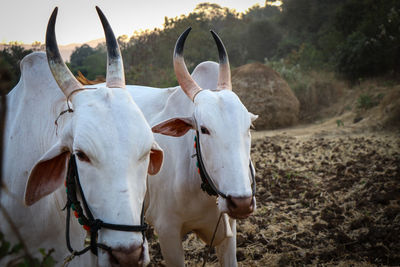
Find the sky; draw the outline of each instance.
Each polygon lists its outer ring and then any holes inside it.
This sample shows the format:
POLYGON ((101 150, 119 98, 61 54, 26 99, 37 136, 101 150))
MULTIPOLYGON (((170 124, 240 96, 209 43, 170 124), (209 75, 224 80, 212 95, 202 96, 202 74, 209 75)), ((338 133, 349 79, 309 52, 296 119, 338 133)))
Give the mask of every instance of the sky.
POLYGON ((174 17, 189 13, 194 10, 197 4, 204 2, 209 2, 216 3, 224 7, 234 8, 239 12, 243 12, 253 5, 258 4, 261 6, 265 6, 265 0, 152 0, 37 0, 0 0, 0 43, 7 43, 11 41, 16 41, 30 44, 36 41, 44 42, 45 33, 48 20, 55 6, 59 7, 56 25, 56 32, 58 44, 64 45, 74 43, 82 43, 104 37, 100 21, 95 10, 97 4, 105 14, 114 31, 116 36, 126 35, 130 36, 136 31, 155 28, 163 25, 165 16, 170 17, 174 17))

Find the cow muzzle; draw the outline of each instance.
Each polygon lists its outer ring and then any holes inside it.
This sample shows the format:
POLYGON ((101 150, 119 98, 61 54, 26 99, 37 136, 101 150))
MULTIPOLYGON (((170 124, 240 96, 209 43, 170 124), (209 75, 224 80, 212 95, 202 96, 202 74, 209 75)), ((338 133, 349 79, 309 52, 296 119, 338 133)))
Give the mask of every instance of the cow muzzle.
POLYGON ((139 245, 141 246, 131 246, 127 248, 122 248, 112 249, 112 250, 108 252, 111 266, 114 267, 126 267, 130 266, 141 267, 147 265, 144 261, 145 257, 144 252, 145 254, 145 249, 143 245, 139 245))
POLYGON ((226 198, 228 210, 228 214, 231 218, 236 219, 244 219, 250 216, 254 210, 255 203, 254 198, 253 196, 249 197, 233 197, 229 196, 226 198))

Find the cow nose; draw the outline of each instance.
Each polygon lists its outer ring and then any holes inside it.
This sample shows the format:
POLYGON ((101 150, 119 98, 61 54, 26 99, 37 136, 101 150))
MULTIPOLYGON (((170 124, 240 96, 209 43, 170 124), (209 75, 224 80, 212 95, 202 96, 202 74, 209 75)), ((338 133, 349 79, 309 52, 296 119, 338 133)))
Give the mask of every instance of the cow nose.
POLYGON ((253 212, 254 208, 254 201, 252 196, 250 197, 234 197, 228 196, 227 200, 229 213, 228 211, 229 216, 235 219, 244 219, 248 217, 253 212))
POLYGON ((143 266, 143 256, 144 250, 143 245, 139 245, 141 246, 131 246, 128 248, 123 248, 113 249, 110 254, 110 260, 111 266, 116 267, 141 266, 139 267, 143 266))

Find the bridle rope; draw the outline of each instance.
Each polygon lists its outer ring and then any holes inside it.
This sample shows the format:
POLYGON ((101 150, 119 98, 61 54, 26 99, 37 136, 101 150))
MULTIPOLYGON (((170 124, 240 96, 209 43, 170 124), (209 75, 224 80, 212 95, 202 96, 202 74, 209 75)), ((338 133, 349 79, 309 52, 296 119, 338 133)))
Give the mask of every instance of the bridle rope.
MULTIPOLYGON (((220 196, 226 199, 226 198, 230 197, 228 196, 219 190, 218 189, 209 175, 205 167, 201 152, 200 141, 200 135, 198 131, 196 131, 196 134, 194 139, 195 143, 194 145, 196 152, 197 162, 196 164, 202 181, 201 188, 204 191, 209 195, 212 196, 220 196)), ((251 160, 249 160, 249 166, 252 182, 252 196, 255 196, 256 189, 256 185, 254 171, 253 166, 251 160)))
POLYGON ((66 224, 66 241, 68 250, 72 253, 70 257, 79 256, 90 250, 96 256, 98 252, 96 248, 100 248, 109 252, 111 252, 111 248, 104 244, 97 242, 97 238, 98 232, 101 228, 105 228, 118 231, 138 232, 142 232, 143 242, 145 241, 145 232, 148 227, 144 220, 144 201, 143 204, 141 214, 140 225, 132 225, 114 224, 106 223, 99 219, 95 219, 88 205, 81 186, 76 161, 75 154, 72 154, 69 160, 66 181, 65 183, 67 196, 67 203, 63 210, 67 209, 66 224), (90 245, 79 251, 73 249, 70 242, 70 214, 71 208, 74 212, 74 214, 78 221, 89 234, 90 232, 90 245), (77 197, 77 192, 76 188, 77 188, 81 197, 83 208, 83 210, 80 202, 77 197))
POLYGON ((203 260, 203 264, 202 267, 205 267, 207 261, 211 252, 212 247, 216 234, 220 221, 223 215, 223 213, 220 213, 220 215, 217 222, 216 226, 214 230, 210 245, 208 250, 207 250, 203 260))

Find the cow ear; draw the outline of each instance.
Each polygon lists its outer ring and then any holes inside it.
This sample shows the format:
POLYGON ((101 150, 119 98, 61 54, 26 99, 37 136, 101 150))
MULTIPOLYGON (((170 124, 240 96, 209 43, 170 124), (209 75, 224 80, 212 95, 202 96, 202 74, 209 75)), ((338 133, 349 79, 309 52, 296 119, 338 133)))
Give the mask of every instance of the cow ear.
POLYGON ((152 129, 153 133, 157 133, 170 136, 178 137, 182 136, 187 133, 190 129, 195 129, 195 124, 192 118, 188 117, 184 118, 173 118, 160 123, 152 127, 152 129))
POLYGON ((162 166, 163 160, 163 151, 156 142, 154 142, 151 149, 150 154, 150 160, 148 170, 148 174, 153 175, 157 174, 160 170, 162 166))
POLYGON ((45 196, 55 191, 62 183, 66 176, 67 163, 70 153, 68 149, 60 145, 60 143, 58 143, 45 153, 39 161, 35 164, 30 173, 27 184, 25 190, 25 196, 24 201, 27 206, 29 206, 33 204, 45 196))

